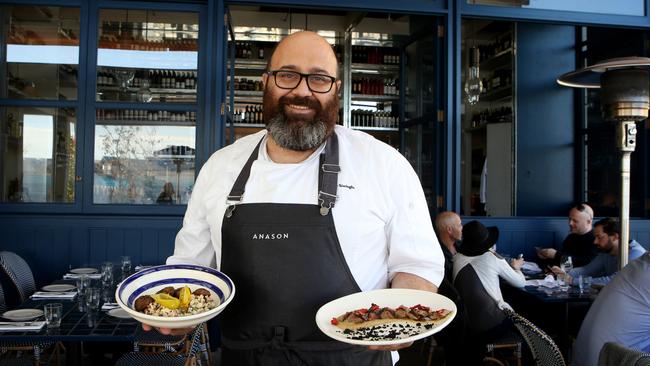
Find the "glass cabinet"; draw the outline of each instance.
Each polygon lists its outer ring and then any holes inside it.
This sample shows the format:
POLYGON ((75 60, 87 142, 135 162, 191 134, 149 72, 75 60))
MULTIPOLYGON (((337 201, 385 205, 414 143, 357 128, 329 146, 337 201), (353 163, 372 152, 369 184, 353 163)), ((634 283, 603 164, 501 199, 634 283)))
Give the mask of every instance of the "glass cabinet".
POLYGON ((95 112, 94 166, 92 203, 97 204, 187 204, 194 183, 196 143, 199 15, 193 12, 175 12, 117 9, 102 9, 99 14, 96 83, 96 99, 98 107, 95 112), (105 102, 119 103, 123 108, 103 108, 105 102))

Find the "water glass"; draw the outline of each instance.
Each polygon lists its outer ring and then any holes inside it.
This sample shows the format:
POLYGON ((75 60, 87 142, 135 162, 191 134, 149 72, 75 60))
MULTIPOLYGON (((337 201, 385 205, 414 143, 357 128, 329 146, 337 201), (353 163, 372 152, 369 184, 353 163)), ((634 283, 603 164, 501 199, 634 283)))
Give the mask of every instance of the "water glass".
POLYGON ((78 296, 81 298, 85 295, 85 292, 86 288, 90 287, 90 283, 91 279, 86 275, 82 275, 77 278, 76 279, 76 287, 78 296))
POLYGON ((48 328, 59 328, 61 323, 61 319, 63 314, 62 303, 50 303, 44 305, 44 312, 46 323, 48 328))
POLYGON ((95 310, 99 308, 101 293, 100 294, 100 289, 96 287, 90 287, 86 289, 86 298, 85 296, 86 307, 90 310, 95 310))
POLYGON ((568 274, 573 268, 572 260, 571 256, 562 256, 561 259, 560 263, 560 267, 564 272, 568 274))
POLYGON ((122 273, 123 275, 127 275, 130 273, 132 265, 131 260, 132 259, 128 256, 122 256, 121 259, 121 267, 122 273))
POLYGON ((110 287, 108 286, 112 285, 113 279, 113 264, 110 262, 106 262, 102 264, 102 284, 106 287, 110 287))

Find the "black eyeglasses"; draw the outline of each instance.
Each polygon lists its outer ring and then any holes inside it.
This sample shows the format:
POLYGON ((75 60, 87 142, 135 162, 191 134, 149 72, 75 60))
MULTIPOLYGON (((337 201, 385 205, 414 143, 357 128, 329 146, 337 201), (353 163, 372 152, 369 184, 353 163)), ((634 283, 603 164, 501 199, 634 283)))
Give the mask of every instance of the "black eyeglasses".
POLYGON ((303 78, 306 79, 307 85, 310 91, 317 93, 326 93, 330 91, 334 83, 337 79, 331 76, 323 74, 306 74, 293 71, 283 70, 268 71, 267 74, 273 76, 275 81, 276 86, 282 89, 295 89, 301 82, 303 78))

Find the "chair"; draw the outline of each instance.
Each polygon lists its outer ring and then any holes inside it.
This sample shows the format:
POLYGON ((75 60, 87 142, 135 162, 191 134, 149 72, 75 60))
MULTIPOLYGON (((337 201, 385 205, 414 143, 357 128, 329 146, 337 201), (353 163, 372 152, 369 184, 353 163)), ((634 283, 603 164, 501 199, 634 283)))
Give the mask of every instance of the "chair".
POLYGON ((0 251, 0 268, 16 289, 20 302, 26 301, 36 290, 36 284, 31 269, 25 260, 13 252, 5 251, 0 251))
MULTIPOLYGON (((476 337, 502 325, 508 316, 498 306, 495 300, 488 294, 471 264, 468 264, 459 271, 454 280, 454 286, 458 292, 466 309, 468 334, 472 337, 476 337)), ((500 365, 510 364, 506 359, 512 359, 517 366, 521 366, 521 353, 522 341, 518 336, 511 331, 496 339, 486 344, 486 352, 490 354, 483 361, 490 362, 500 365), (497 358, 497 351, 502 351, 507 349, 511 356, 497 358)))
MULTIPOLYGON (((0 251, 0 267, 4 274, 15 288, 21 303, 25 301, 35 292, 36 287, 34 278, 31 270, 27 262, 15 253, 6 251, 0 251)), ((28 363, 39 364, 42 352, 53 344, 52 342, 0 342, 0 352, 7 353, 11 351, 21 352, 19 353, 32 351, 33 355, 28 363)), ((0 284, 0 312, 4 312, 8 307, 5 300, 4 291, 0 284)), ((3 359, 1 364, 20 364, 25 361, 23 356, 22 358, 3 359)), ((58 346, 55 350, 58 364, 58 346)))
POLYGON ((191 344, 185 355, 167 352, 142 352, 136 351, 125 354, 118 359, 115 366, 139 366, 143 365, 168 366, 193 366, 201 363, 198 355, 201 350, 201 343, 204 327, 201 323, 187 336, 191 340, 191 344))
POLYGON ((537 366, 565 366, 566 364, 559 348, 549 336, 544 332, 528 320, 513 311, 507 310, 503 310, 518 330, 530 348, 532 356, 537 366))
POLYGON ((165 335, 155 331, 144 331, 140 330, 136 336, 133 344, 135 352, 141 351, 146 352, 152 352, 161 351, 175 353, 183 352, 184 345, 187 338, 185 335, 165 335))
POLYGON ((650 354, 635 350, 615 342, 606 342, 599 353, 598 366, 616 365, 621 366, 650 366, 650 354))

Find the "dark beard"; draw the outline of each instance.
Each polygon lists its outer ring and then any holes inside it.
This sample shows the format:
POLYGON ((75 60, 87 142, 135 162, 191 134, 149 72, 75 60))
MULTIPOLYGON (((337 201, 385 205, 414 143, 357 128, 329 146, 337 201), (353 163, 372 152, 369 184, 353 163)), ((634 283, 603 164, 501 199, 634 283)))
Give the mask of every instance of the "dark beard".
POLYGON ((265 92, 264 97, 264 115, 266 123, 266 127, 270 135, 273 139, 280 147, 296 151, 305 151, 313 149, 319 146, 329 137, 333 130, 336 123, 339 109, 339 101, 336 95, 322 107, 316 98, 291 98, 286 96, 280 97, 276 104, 271 98, 269 93, 265 92), (308 106, 316 111, 315 117, 310 120, 298 120, 288 118, 284 112, 284 106, 290 104, 308 106))

